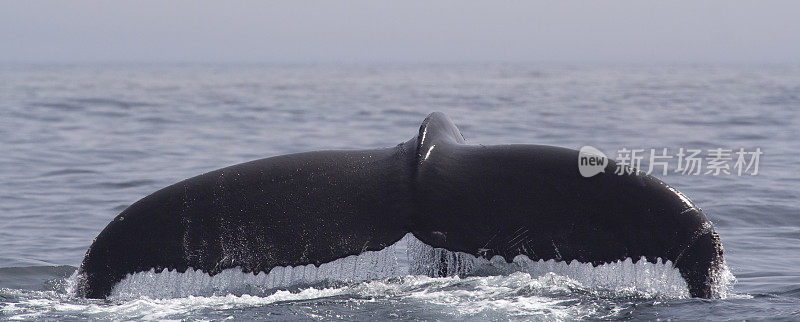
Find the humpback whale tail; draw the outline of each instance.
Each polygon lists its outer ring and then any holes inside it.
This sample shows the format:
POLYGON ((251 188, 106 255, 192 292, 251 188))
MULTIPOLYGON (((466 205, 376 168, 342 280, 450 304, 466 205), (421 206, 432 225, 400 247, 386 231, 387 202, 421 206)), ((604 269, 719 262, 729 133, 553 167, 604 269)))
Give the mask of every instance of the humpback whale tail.
POLYGON ((78 272, 78 293, 88 298, 105 298, 122 279, 136 272, 196 269, 211 275, 234 267, 246 272, 267 272, 276 267, 324 264, 347 256, 384 249, 410 233, 427 245, 486 258, 502 256, 509 262, 520 254, 535 260, 575 261, 597 265, 626 260, 671 263, 685 280, 693 297, 713 297, 715 277, 724 264, 721 242, 701 210, 681 193, 657 179, 643 174, 613 175, 614 161, 608 163, 605 173, 587 179, 577 169, 578 151, 548 146, 526 145, 467 145, 457 127, 443 113, 433 113, 425 119, 416 137, 395 147, 367 150, 321 151, 285 155, 248 162, 203 174, 161 189, 131 205, 110 222, 89 248, 78 272))

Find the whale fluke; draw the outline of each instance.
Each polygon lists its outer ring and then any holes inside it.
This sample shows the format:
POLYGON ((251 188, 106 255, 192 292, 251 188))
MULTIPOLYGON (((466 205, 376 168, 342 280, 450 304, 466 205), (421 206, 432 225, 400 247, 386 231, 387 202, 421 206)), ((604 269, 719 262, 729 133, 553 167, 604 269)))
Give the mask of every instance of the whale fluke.
POLYGON ((198 269, 212 276, 230 267, 256 273, 283 266, 318 265, 367 251, 381 250, 395 243, 409 233, 430 246, 491 258, 499 255, 509 261, 522 254, 533 260, 575 261, 599 265, 628 259, 669 262, 680 271, 694 297, 713 297, 715 276, 724 263, 721 243, 709 220, 686 196, 656 178, 643 174, 613 175, 616 164, 610 160, 604 173, 585 179, 577 169, 578 151, 542 145, 468 145, 454 123, 442 113, 432 113, 425 119, 416 137, 394 147, 368 150, 321 151, 284 155, 252 161, 209 172, 163 188, 129 206, 110 222, 90 246, 78 272, 78 294, 90 298, 106 298, 117 283, 133 272, 198 269))

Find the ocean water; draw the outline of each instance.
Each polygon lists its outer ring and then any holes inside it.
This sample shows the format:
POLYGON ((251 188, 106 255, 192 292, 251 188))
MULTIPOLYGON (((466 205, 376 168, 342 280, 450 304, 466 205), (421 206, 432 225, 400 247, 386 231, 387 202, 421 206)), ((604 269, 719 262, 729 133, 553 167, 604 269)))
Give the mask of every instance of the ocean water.
POLYGON ((693 320, 800 319, 800 67, 791 65, 669 66, 490 64, 209 65, 106 64, 102 65, 0 65, 0 319, 170 319, 203 320, 269 318, 274 319, 530 319, 689 319, 693 320), (448 113, 471 144, 529 143, 578 148, 590 144, 614 158, 620 149, 730 149, 761 150, 758 175, 706 175, 656 174, 687 195, 711 218, 722 240, 728 266, 734 278, 721 299, 689 299, 667 267, 643 266, 627 262, 596 268, 564 263, 530 263, 522 259, 510 264, 474 261, 435 250, 408 237, 390 253, 374 254, 370 263, 390 272, 380 277, 351 272, 334 281, 307 279, 309 272, 286 269, 272 275, 245 276, 233 271, 211 280, 198 273, 142 273, 107 300, 78 299, 70 291, 75 271, 92 240, 116 214, 145 195, 179 180, 232 164, 275 155, 321 149, 353 149, 392 146, 413 137, 425 116, 434 110, 448 113), (414 263, 427 260, 419 255, 452 257, 470 268, 457 276, 433 277, 414 263))

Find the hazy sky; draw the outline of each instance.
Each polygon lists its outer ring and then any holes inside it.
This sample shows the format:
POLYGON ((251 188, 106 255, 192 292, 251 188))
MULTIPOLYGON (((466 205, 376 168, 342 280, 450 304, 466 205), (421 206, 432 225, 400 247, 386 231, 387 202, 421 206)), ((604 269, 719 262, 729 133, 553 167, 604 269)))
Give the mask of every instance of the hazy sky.
POLYGON ((292 1, 266 2, 244 1, 0 1, 0 62, 93 62, 97 61, 190 62, 320 62, 401 61, 446 62, 479 61, 632 62, 701 62, 800 63, 800 1, 512 1, 292 1))

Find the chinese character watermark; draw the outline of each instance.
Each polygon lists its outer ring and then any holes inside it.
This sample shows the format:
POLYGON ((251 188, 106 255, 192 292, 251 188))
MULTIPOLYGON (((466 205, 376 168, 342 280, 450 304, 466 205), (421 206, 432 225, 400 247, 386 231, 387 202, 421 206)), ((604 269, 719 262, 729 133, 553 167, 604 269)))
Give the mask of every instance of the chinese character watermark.
MULTIPOLYGON (((649 149, 649 153, 644 149, 634 149, 622 148, 617 151, 616 167, 611 173, 619 175, 629 175, 659 173, 664 176, 670 173, 685 175, 735 175, 739 176, 748 175, 753 176, 759 174, 759 161, 763 153, 759 147, 750 152, 741 147, 737 150, 726 148, 703 149, 680 148, 676 151, 671 151, 667 148, 649 149), (647 160, 647 167, 645 173, 642 163, 647 160), (670 167, 674 164, 674 170, 670 171, 670 167)), ((590 146, 585 146, 580 149, 578 162, 579 172, 585 177, 590 177, 603 172, 609 164, 608 158, 599 150, 590 146)))

